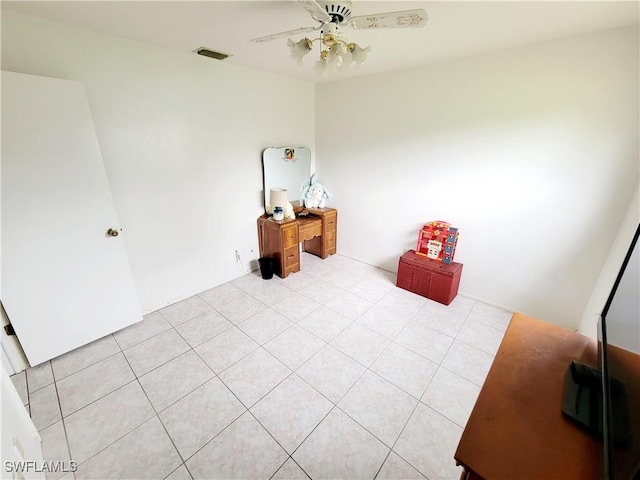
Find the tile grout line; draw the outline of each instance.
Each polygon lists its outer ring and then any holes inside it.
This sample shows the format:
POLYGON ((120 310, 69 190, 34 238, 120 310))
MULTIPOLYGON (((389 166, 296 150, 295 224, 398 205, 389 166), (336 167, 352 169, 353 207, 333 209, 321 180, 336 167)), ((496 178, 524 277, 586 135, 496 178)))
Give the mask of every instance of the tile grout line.
MULTIPOLYGON (((186 460, 182 457, 182 455, 175 444, 174 440, 173 439, 167 430, 166 427, 162 421, 160 417, 159 413, 156 409, 156 408, 150 400, 146 391, 140 382, 138 374, 134 371, 132 366, 131 365, 120 344, 114 336, 114 339, 120 350, 120 352, 117 352, 104 359, 100 360, 101 361, 116 355, 119 353, 122 353, 124 358, 132 372, 135 378, 129 382, 128 382, 124 385, 122 385, 116 389, 99 398, 103 398, 126 385, 128 385, 134 381, 134 380, 137 382, 148 401, 153 411, 155 416, 158 420, 162 426, 163 429, 167 435, 178 455, 178 456, 182 462, 181 465, 184 465, 187 470, 188 473, 193 477, 186 464, 186 460)), ((212 372, 214 376, 213 378, 218 378, 218 375, 216 373, 200 356, 190 344, 185 340, 190 349, 177 356, 160 365, 157 366, 153 369, 148 372, 146 372, 142 375, 145 375, 156 369, 185 354, 190 350, 194 352, 199 359, 203 361, 203 363, 208 366, 207 367, 212 372)), ((112 442, 111 443, 92 455, 83 462, 82 461, 83 464, 87 462, 87 461, 117 442, 135 430, 142 425, 150 420, 151 419, 146 419, 142 424, 137 426, 123 435, 112 442)), ((150 338, 138 343, 137 345, 156 336, 160 335, 160 334, 170 330, 171 329, 175 330, 178 335, 182 338, 184 339, 177 330, 175 325, 174 325, 167 319, 162 314, 162 312, 159 312, 167 322, 170 325, 170 329, 165 330, 151 337, 150 338)), ((196 390, 205 384, 212 379, 209 379, 198 386, 184 395, 182 396, 174 402, 173 402, 165 408, 164 407, 163 411, 170 407, 184 398, 194 391, 196 390)), ((91 402, 80 409, 76 410, 76 412, 79 411, 91 404, 95 403, 98 399, 91 402)), ((219 379, 231 393, 235 396, 234 392, 230 390, 228 386, 222 382, 222 379, 219 379)), ((58 400, 58 407, 61 409, 59 397, 57 394, 57 385, 56 387, 56 393, 58 400)), ((68 443, 68 437, 66 433, 66 427, 65 430, 65 435, 67 443, 67 448, 70 450, 68 443)), ((195 316, 181 323, 186 323, 191 320, 192 320, 198 316, 198 315, 195 316)), ((100 362, 98 361, 84 368, 88 368, 93 365, 100 362)), ((83 369, 82 369, 77 372, 72 373, 74 374, 68 375, 69 376, 73 375, 75 374, 85 369, 83 369)), ((245 413, 250 410, 245 406, 245 413)), ((243 406, 245 405, 238 399, 243 406)), ((175 470, 181 466, 179 465, 178 465, 175 470)), ((234 420, 230 425, 234 423, 236 421, 234 420)), ((55 378, 54 376, 54 383, 56 383, 55 378)), ((222 431, 218 433, 218 435, 223 432, 222 431)), ((172 472, 169 472, 169 476, 173 471, 172 469, 172 472)), ((61 415, 62 419, 64 419, 64 417, 62 417, 62 412, 61 415)), ((262 346, 260 345, 257 347, 259 348, 262 346)), ((226 430, 227 426, 223 431, 226 430)), ((254 349, 251 353, 255 351, 254 349)), ((233 322, 231 322, 234 326, 233 322)), ((238 418, 240 418, 241 414, 238 418)), ((213 440, 212 438, 210 441, 213 440)), ((265 351, 267 351, 266 348, 265 351)), ((219 332, 222 333, 224 332, 219 332)), ((109 334, 112 335, 114 334, 109 334)), ((133 344, 132 347, 134 346, 133 344)), ((228 368, 231 366, 227 367, 228 368)), ((63 377, 66 378, 68 377, 63 377)), ((207 444, 209 443, 208 441, 207 444)))
MULTIPOLYGON (((132 432, 140 426, 152 418, 149 418, 139 425, 129 430, 121 436, 107 445, 97 451, 81 462, 77 462, 78 466, 86 464, 89 460, 106 449, 132 432)), ((63 421, 73 415, 89 406, 94 404, 98 401, 119 390, 135 382, 137 379, 133 379, 128 382, 118 387, 107 394, 103 396, 98 399, 91 402, 80 409, 72 413, 67 416, 62 418, 63 421)), ((68 442, 68 436, 66 430, 66 422, 65 424, 65 435, 67 438, 67 444, 68 442)), ((71 450, 69 447, 70 454, 71 456, 71 450)))
MULTIPOLYGON (((146 398, 149 405, 153 411, 156 418, 162 427, 166 434, 179 458, 181 461, 181 465, 184 465, 189 475, 193 478, 193 476, 189 470, 183 457, 161 419, 158 412, 148 396, 146 391, 140 382, 138 376, 133 369, 128 359, 124 354, 125 353, 121 350, 126 361, 134 375, 135 379, 146 398)), ((172 473, 180 467, 179 464, 175 469, 168 473, 164 478, 172 473)), ((110 446, 125 437, 124 436, 108 445, 110 446)), ((137 428, 142 425, 143 425, 151 419, 146 420, 140 425, 137 428)), ((215 377, 215 372, 211 371, 214 373, 215 377)))
MULTIPOLYGON (((182 461, 182 466, 183 464, 189 474, 193 479, 193 476, 187 465, 187 461, 192 458, 207 445, 221 434, 241 417, 248 412, 251 413, 254 418, 258 421, 247 406, 241 401, 239 397, 237 397, 236 393, 232 391, 224 381, 208 364, 200 355, 195 349, 195 347, 193 347, 189 344, 190 348, 199 359, 211 370, 215 377, 204 382, 200 385, 192 390, 188 392, 177 400, 166 407, 162 411, 166 410, 180 401, 185 398, 199 388, 200 388, 214 378, 218 379, 224 386, 238 401, 245 409, 245 411, 237 417, 228 425, 210 439, 203 445, 199 448, 191 455, 185 460, 179 450, 175 444, 173 439, 166 428, 159 415, 155 408, 148 397, 144 388, 140 385, 148 400, 154 410, 158 419, 163 427, 168 436, 182 461)), ((237 361, 230 365, 220 372, 221 373, 230 368, 237 363, 258 349, 262 347, 262 345, 258 344, 258 347, 247 354, 237 361)), ((232 322, 232 321, 225 317, 232 325, 232 326, 228 328, 225 332, 231 329, 238 326, 232 322)), ((259 422, 258 422, 272 438, 274 438, 269 431, 259 422)), ((219 334, 215 335, 212 339, 221 334, 224 332, 220 332, 219 334)), ((278 469, 282 467, 286 461, 278 467, 278 469)), ((186 323, 196 317, 181 323, 186 323)), ((283 381, 290 376, 292 371, 283 381)), ((271 354, 265 348, 264 350, 271 354)), ((260 399, 254 403, 254 405, 260 400, 260 399)), ((286 450, 281 446, 285 452, 286 454, 286 450)), ((266 392, 265 396, 269 393, 270 392, 266 392)), ((171 325, 175 330, 175 326, 171 325)), ((202 344, 206 343, 208 340, 202 343, 202 344)), ((138 379, 137 375, 135 379, 138 379)), ((243 330, 237 328, 241 331, 243 330)), ((180 335, 179 332, 176 333, 180 335)), ((247 334, 243 332, 245 335, 247 334)), ((183 352, 186 353, 188 352, 183 352)))
MULTIPOLYGON (((422 401, 422 399, 437 372, 437 369, 425 387, 412 412, 393 445, 392 450, 405 461, 414 468, 415 468, 410 462, 393 449, 402 435, 411 418, 414 414, 421 402, 426 407, 437 413, 464 430, 464 426, 457 425, 457 422, 422 401)), ((438 365, 438 369, 443 368, 448 371, 451 371, 442 365, 442 363, 454 343, 452 342, 440 363, 438 365)), ((472 309, 466 314, 463 324, 467 321, 472 309)), ((454 338, 454 342, 457 338, 457 336, 462 327, 462 325, 454 338)), ((450 372, 454 374, 456 372, 450 372)))
MULTIPOLYGON (((374 364, 377 359, 384 353, 400 334, 418 314, 424 305, 413 314, 405 326, 394 336, 380 353, 376 357, 369 366, 365 366, 364 365, 365 369, 355 382, 349 388, 334 405, 330 412, 336 408, 338 409, 371 435, 383 445, 389 449, 385 458, 378 469, 374 477, 375 478, 378 476, 385 463, 387 459, 390 455, 392 451, 396 453, 393 449, 401 436, 414 413, 418 406, 421 402, 421 398, 424 393, 433 379, 433 375, 425 387, 420 398, 417 399, 412 395, 388 380, 378 374, 374 371, 370 369, 370 366, 374 364), (370 372, 385 381, 398 388, 409 396, 416 401, 416 402, 411 412, 407 417, 407 419, 404 424, 398 435, 391 446, 389 446, 365 426, 360 423, 347 412, 338 406, 341 400, 345 398, 363 376, 366 372, 370 372)), ((379 302, 376 302, 372 305, 364 312, 355 319, 353 320, 351 324, 343 329, 343 331, 354 323, 357 323, 358 318, 362 317, 366 312, 375 306, 379 302)), ((388 337, 385 337, 363 325, 358 324, 362 327, 388 340, 388 337)), ((326 416, 316 425, 316 426, 305 439, 298 447, 299 448, 309 436, 322 422, 326 416)), ((350 358, 358 363, 362 365, 358 360, 357 360, 346 354, 350 358)), ((405 459, 404 460, 415 469, 415 467, 405 459)), ((437 364, 440 368, 442 360, 437 364)), ((449 348, 454 343, 452 342, 449 348)), ((446 352, 443 358, 446 356, 446 352)), ((455 336, 453 339, 455 340, 455 336)), ((343 354, 346 352, 342 352, 343 354)), ((448 354, 448 348, 447 351, 448 354)))
MULTIPOLYGON (((124 358, 132 372, 135 378, 131 380, 102 396, 97 399, 92 401, 86 405, 79 409, 71 413, 65 417, 61 415, 63 421, 70 416, 78 412, 91 405, 122 388, 136 381, 140 387, 153 411, 155 415, 158 419, 166 433, 166 429, 159 416, 154 406, 151 402, 146 392, 140 383, 139 378, 131 366, 131 365, 122 348, 115 338, 115 335, 114 340, 120 351, 113 354, 99 361, 94 363, 90 367, 102 361, 112 357, 118 354, 118 353, 122 353, 124 358)), ((120 440, 131 433, 142 425, 148 422, 152 418, 149 418, 143 422, 116 439, 80 463, 78 465, 84 464, 88 461, 120 440)), ((66 423, 62 423, 65 427, 65 435, 67 443, 67 447, 71 457, 71 450, 68 442, 68 436, 66 430, 66 423)), ((178 456, 182 459, 181 455, 173 443, 173 439, 171 437, 167 432, 168 437, 176 449, 178 456)), ((56 386, 56 395, 57 393, 57 380, 55 380, 55 373, 52 368, 52 372, 54 376, 54 383, 56 386)), ((63 378, 67 378, 89 367, 85 367, 85 368, 63 378)), ((58 396, 59 409, 61 409, 60 401, 58 396)), ((108 334, 112 336, 114 334, 108 334)), ((186 469, 186 463, 185 466, 186 469)), ((167 331, 169 330, 164 330, 167 331)), ((165 332, 160 332, 163 333, 165 332)), ((183 352, 186 353, 188 352, 183 352)), ((215 372, 214 373, 215 376, 215 372)))
MULTIPOLYGON (((399 389, 396 385, 380 376, 374 371, 370 370, 370 366, 382 355, 400 333, 400 331, 385 347, 376 357, 369 366, 362 365, 360 362, 333 345, 332 346, 352 360, 364 367, 363 371, 347 390, 335 403, 329 399, 328 400, 334 405, 325 416, 316 425, 312 430, 298 446, 291 455, 293 455, 304 443, 309 437, 320 425, 327 417, 330 413, 336 409, 340 411, 362 428, 383 445, 389 449, 385 458, 374 476, 375 479, 379 473, 393 449, 367 428, 350 415, 349 413, 340 408, 338 404, 342 401, 366 373, 369 372, 381 378, 395 387, 399 389)), ((364 312, 356 318, 352 320, 350 324, 343 329, 341 333, 355 323, 357 323, 357 319, 377 304, 377 302, 372 305, 364 312)), ((398 437, 399 438, 406 425, 407 424, 420 401, 418 398, 417 401, 411 413, 408 417, 398 437)), ((389 339, 371 330, 361 324, 358 325, 388 340, 389 339)), ((310 384, 303 378, 298 375, 299 379, 300 378, 317 391, 314 386, 310 384)), ((314 356, 312 356, 304 363, 307 363, 314 356)), ((415 398, 407 392, 405 392, 413 398, 415 398)), ((340 335, 339 333, 332 341, 340 335)), ((319 393, 324 396, 320 391, 319 393)), ((320 352, 316 352, 317 355, 320 352)), ((397 442, 397 438, 394 444, 397 442)), ((330 343, 326 344, 330 345, 330 343)))
MULTIPOLYGON (((49 361, 54 385, 56 389, 56 395, 58 399, 58 404, 60 411, 61 419, 63 430, 65 437, 65 442, 70 462, 74 461, 71 449, 69 442, 69 437, 67 432, 66 417, 62 414, 62 410, 60 402, 60 396, 58 390, 56 376, 55 372, 53 368, 53 364, 49 361)), ((76 465, 76 470, 72 472, 72 475, 75 480, 75 473, 79 464, 76 465)))
POLYGON ((303 468, 292 456, 293 455, 289 455, 288 459, 271 475, 270 480, 272 479, 276 476, 279 471, 281 471, 285 464, 290 460, 306 475, 308 479, 311 479, 311 477, 303 468))
POLYGON ((30 418, 32 418, 31 415, 31 392, 30 392, 28 379, 27 372, 28 368, 24 370, 25 379, 25 383, 27 399, 27 403, 28 404, 24 405, 30 418))

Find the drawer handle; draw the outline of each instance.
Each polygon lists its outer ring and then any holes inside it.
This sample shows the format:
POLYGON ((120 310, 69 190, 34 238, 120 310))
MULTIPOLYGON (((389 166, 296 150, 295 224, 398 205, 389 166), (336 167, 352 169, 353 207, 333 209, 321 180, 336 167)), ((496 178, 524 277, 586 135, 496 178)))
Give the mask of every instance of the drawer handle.
POLYGON ((290 259, 295 257, 295 255, 290 255, 286 258, 290 259))

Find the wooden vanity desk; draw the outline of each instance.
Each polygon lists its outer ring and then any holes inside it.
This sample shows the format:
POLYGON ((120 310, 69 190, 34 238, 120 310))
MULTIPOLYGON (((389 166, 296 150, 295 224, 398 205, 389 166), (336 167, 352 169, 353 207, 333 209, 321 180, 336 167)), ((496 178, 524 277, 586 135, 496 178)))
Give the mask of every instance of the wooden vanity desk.
POLYGON ((257 221, 260 257, 271 257, 276 259, 276 267, 274 272, 284 279, 289 273, 300 271, 299 243, 303 243, 303 251, 319 256, 324 259, 330 255, 336 253, 337 225, 337 210, 332 208, 324 208, 320 209, 304 209, 310 215, 297 217, 293 220, 274 221, 270 216, 264 215, 260 216, 257 221))

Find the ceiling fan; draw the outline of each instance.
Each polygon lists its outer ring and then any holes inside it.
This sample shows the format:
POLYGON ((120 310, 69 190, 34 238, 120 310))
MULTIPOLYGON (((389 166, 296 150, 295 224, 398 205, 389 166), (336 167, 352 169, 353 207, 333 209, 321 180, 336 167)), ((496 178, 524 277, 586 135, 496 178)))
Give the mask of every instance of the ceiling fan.
POLYGON ((362 48, 345 40, 338 28, 345 27, 357 30, 370 29, 403 28, 412 28, 421 27, 426 24, 428 17, 424 9, 419 9, 354 16, 351 11, 352 2, 344 0, 331 1, 315 0, 297 0, 310 14, 312 19, 319 23, 315 26, 303 27, 252 39, 252 42, 259 43, 319 30, 321 31, 320 37, 313 40, 306 38, 294 43, 290 38, 287 43, 291 51, 291 56, 301 65, 303 56, 309 52, 316 41, 320 40, 322 45, 319 60, 315 67, 322 73, 326 73, 334 68, 342 70, 354 62, 359 64, 364 62, 370 47, 362 48))
POLYGON ((304 27, 252 39, 251 42, 264 42, 308 32, 320 30, 326 25, 330 23, 355 29, 403 28, 412 27, 422 27, 428 19, 425 9, 418 9, 357 16, 353 17, 351 11, 352 1, 296 0, 311 14, 312 19, 320 24, 316 26, 304 27))

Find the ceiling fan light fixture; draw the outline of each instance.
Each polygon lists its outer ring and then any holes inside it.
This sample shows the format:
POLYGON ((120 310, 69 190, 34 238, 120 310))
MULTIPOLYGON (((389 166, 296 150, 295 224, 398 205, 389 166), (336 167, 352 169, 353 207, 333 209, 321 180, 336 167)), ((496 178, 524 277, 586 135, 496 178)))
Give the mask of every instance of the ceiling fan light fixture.
MULTIPOLYGON (((342 62, 338 69, 339 72, 343 72, 347 70, 353 62, 352 48, 351 50, 348 45, 347 47, 342 54, 342 62)), ((348 44, 351 45, 356 45, 354 44, 348 44)))
POLYGON ((425 9, 417 9, 391 12, 375 13, 353 17, 351 13, 351 0, 297 0, 311 15, 320 25, 313 27, 303 27, 252 39, 254 43, 264 42, 320 30, 320 37, 312 39, 306 38, 297 42, 289 38, 287 43, 293 60, 302 67, 302 58, 311 51, 317 41, 320 45, 320 53, 314 69, 324 76, 331 70, 345 71, 354 63, 358 66, 365 62, 372 47, 368 46, 364 48, 344 38, 338 31, 339 26, 344 26, 356 30, 379 29, 412 28, 424 26, 428 19, 425 9))
POLYGON ((322 36, 322 43, 329 48, 338 42, 337 36, 336 36, 332 34, 326 34, 322 36))
POLYGON ((315 66, 314 68, 317 74, 323 77, 324 77, 328 76, 329 70, 329 66, 325 58, 321 57, 315 62, 315 66))
POLYGON ((318 73, 324 76, 333 71, 346 71, 352 63, 360 65, 366 61, 368 52, 372 49, 369 47, 363 48, 355 43, 344 40, 338 32, 338 26, 334 23, 329 23, 323 26, 320 37, 313 39, 303 38, 305 39, 295 42, 289 38, 287 43, 290 49, 291 57, 296 61, 299 66, 302 66, 302 58, 312 50, 313 46, 316 42, 320 42, 320 52, 318 61, 316 62, 315 69, 318 73))
POLYGON ((299 66, 302 66, 302 61, 303 57, 311 51, 312 47, 312 41, 307 38, 304 38, 296 43, 289 38, 287 43, 288 47, 289 45, 291 58, 296 61, 299 66))
POLYGON ((330 47, 326 56, 326 61, 328 65, 330 70, 335 70, 342 66, 343 62, 343 55, 344 49, 340 44, 336 43, 330 47))
POLYGON ((371 49, 370 46, 363 48, 356 44, 352 44, 355 46, 351 50, 352 57, 354 62, 358 65, 362 64, 367 60, 368 53, 371 49))

